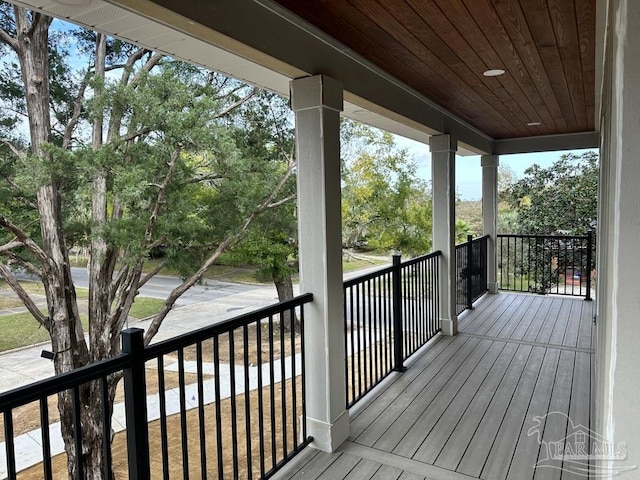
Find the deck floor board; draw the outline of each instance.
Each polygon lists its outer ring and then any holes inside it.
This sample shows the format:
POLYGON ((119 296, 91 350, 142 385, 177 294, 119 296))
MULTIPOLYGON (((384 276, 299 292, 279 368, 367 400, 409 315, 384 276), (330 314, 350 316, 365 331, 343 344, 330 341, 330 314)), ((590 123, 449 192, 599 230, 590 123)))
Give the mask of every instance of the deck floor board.
POLYGON ((546 311, 544 322, 535 337, 527 335, 525 335, 525 339, 534 341, 543 344, 547 344, 550 342, 550 338, 553 331, 554 323, 553 319, 555 319, 560 313, 563 303, 567 303, 562 301, 557 301, 553 302, 547 302, 548 307, 546 311))
POLYGON ((592 344, 592 331, 594 323, 593 320, 593 302, 586 301, 582 303, 582 307, 578 337, 578 346, 582 348, 594 348, 592 344))
MULTIPOLYGON (((463 429, 465 425, 459 423, 468 407, 472 407, 483 410, 486 403, 482 397, 488 397, 496 389, 499 382, 502 378, 518 347, 516 344, 499 344, 502 342, 494 342, 497 351, 497 355, 490 366, 486 363, 486 367, 479 363, 469 379, 451 402, 432 430, 423 442, 413 458, 427 463, 434 464, 443 447, 456 429, 463 429)), ((478 416, 466 417, 471 429, 477 422, 478 416)), ((463 445, 450 445, 454 449, 462 449, 463 445)))
POLYGON ((409 362, 410 369, 402 374, 393 374, 382 387, 351 411, 351 439, 334 454, 320 453, 309 449, 274 478, 281 479, 313 479, 468 480, 472 479, 503 480, 572 480, 586 477, 571 471, 572 463, 565 459, 546 459, 546 442, 558 441, 572 432, 574 426, 592 428, 593 406, 592 395, 594 368, 592 303, 573 298, 502 293, 488 296, 479 302, 476 309, 466 314, 459 324, 460 335, 440 338, 409 362), (534 467, 541 461, 552 468, 534 467))
POLYGON ((487 438, 494 438, 503 419, 506 409, 530 357, 534 347, 521 345, 517 350, 499 384, 495 389, 491 386, 487 385, 478 400, 470 404, 460 422, 460 426, 456 428, 442 448, 436 460, 435 465, 455 471, 467 453, 467 461, 476 462, 486 459, 488 449, 483 448, 487 438))
POLYGON ((491 362, 496 349, 490 353, 491 342, 480 340, 473 352, 464 358, 460 357, 461 364, 452 364, 454 368, 447 368, 447 373, 451 372, 453 376, 445 375, 440 376, 438 383, 430 384, 424 391, 425 395, 416 399, 404 413, 374 446, 379 449, 393 452, 411 458, 422 442, 459 391, 470 377, 477 364, 491 362))
POLYGON ((524 296, 524 300, 507 320, 501 326, 500 331, 495 332, 490 330, 487 335, 498 338, 511 339, 522 339, 529 329, 533 328, 537 330, 541 321, 539 317, 543 314, 543 310, 544 303, 540 297, 530 295, 524 296))
POLYGON ((448 348, 430 364, 432 368, 424 369, 419 377, 419 381, 412 382, 409 386, 402 388, 403 382, 397 382, 398 388, 394 388, 396 383, 388 391, 392 395, 382 395, 373 402, 371 406, 378 404, 385 408, 375 417, 364 431, 360 434, 358 430, 352 433, 358 443, 370 446, 377 442, 401 417, 407 420, 419 414, 420 405, 425 402, 429 402, 436 393, 436 388, 445 386, 450 377, 450 371, 455 370, 456 366, 464 361, 467 355, 472 352, 479 342, 476 338, 467 342, 451 342, 448 348), (429 390, 425 387, 429 385, 429 390))

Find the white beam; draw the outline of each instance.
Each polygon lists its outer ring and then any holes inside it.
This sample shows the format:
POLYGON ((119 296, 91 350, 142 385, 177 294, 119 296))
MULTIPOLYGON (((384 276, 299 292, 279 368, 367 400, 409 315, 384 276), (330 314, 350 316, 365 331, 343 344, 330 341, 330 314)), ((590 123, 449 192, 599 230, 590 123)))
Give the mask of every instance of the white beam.
POLYGON ((576 133, 528 137, 494 140, 493 154, 500 155, 568 150, 598 148, 599 144, 599 136, 598 132, 580 132, 576 133))
POLYGON ((430 145, 432 164, 433 226, 433 251, 441 250, 440 265, 440 324, 444 335, 457 335, 456 298, 455 231, 455 157, 457 146, 457 140, 451 135, 431 136, 430 145))
POLYGON ((314 294, 314 299, 305 312, 306 403, 308 433, 315 438, 311 446, 330 453, 349 437, 349 417, 345 407, 345 362, 342 274, 340 149, 340 123, 339 114, 342 107, 342 88, 338 82, 326 76, 319 75, 291 81, 291 105, 295 115, 297 163, 300 278, 300 291, 314 294))

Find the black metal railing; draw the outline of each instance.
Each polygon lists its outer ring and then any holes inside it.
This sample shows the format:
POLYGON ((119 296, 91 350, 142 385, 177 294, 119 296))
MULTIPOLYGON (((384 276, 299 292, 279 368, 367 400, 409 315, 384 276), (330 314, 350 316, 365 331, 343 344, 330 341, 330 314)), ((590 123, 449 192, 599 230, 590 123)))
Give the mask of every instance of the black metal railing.
POLYGON ((290 301, 278 304, 165 341, 144 347, 140 328, 123 331, 123 355, 0 394, 0 418, 3 424, 7 478, 15 479, 19 468, 16 463, 21 448, 32 448, 31 444, 20 442, 14 430, 13 416, 29 405, 39 412, 42 449, 42 461, 33 467, 42 473, 33 476, 48 479, 66 477, 66 461, 52 463, 52 436, 57 434, 51 401, 58 393, 68 391, 74 401, 74 438, 79 452, 85 425, 80 420, 80 391, 88 384, 92 389, 91 402, 100 402, 103 411, 102 442, 91 447, 100 449, 104 462, 103 478, 109 479, 115 471, 117 478, 148 479, 152 468, 156 478, 268 478, 310 442, 306 429, 304 346, 304 305, 312 300, 312 294, 304 294, 290 301), (124 397, 124 404, 115 405, 108 401, 107 384, 114 375, 124 375, 124 382, 115 398, 124 397), (126 434, 115 433, 112 440, 111 410, 125 409, 126 434))
MULTIPOLYGON (((66 477, 66 457, 63 463, 64 472, 55 470, 52 460, 54 450, 52 445, 62 440, 51 437, 56 434, 56 429, 51 429, 51 418, 57 419, 56 399, 59 394, 69 396, 73 403, 73 437, 75 441, 75 451, 81 451, 82 423, 79 419, 81 390, 84 394, 88 389, 93 395, 93 401, 98 402, 102 405, 102 419, 110 419, 111 406, 107 392, 109 379, 115 375, 120 375, 132 365, 130 354, 126 353, 117 357, 99 362, 0 394, 0 417, 4 426, 1 440, 4 444, 4 461, 5 472, 0 471, 0 478, 16 479, 20 468, 16 460, 29 449, 33 455, 33 444, 22 441, 25 437, 15 432, 19 425, 14 422, 14 418, 21 418, 24 422, 32 424, 34 431, 39 427, 41 450, 41 462, 38 466, 41 473, 41 478, 48 480, 66 477)), ((103 421, 101 432, 92 432, 95 438, 99 434, 102 441, 94 443, 94 448, 101 450, 105 467, 103 475, 106 480, 111 478, 112 459, 110 442, 111 434, 111 426, 109 421, 103 421)), ((82 462, 78 462, 76 470, 76 478, 82 478, 83 466, 82 462)), ((123 332, 123 337, 129 336, 129 332, 123 332)))
POLYGON ((562 235, 530 235, 498 234, 497 239, 498 270, 500 289, 504 290, 547 294, 547 293, 583 297, 587 300, 591 300, 591 288, 594 252, 595 247, 592 232, 584 236, 562 235))
POLYGON ((488 236, 484 236, 474 239, 470 234, 467 238, 467 242, 456 245, 455 249, 456 263, 456 316, 467 309, 472 309, 475 301, 487 292, 487 258, 488 236))
MULTIPOLYGON (((166 396, 160 396, 157 414, 159 422, 155 435, 159 442, 159 450, 155 452, 157 458, 168 458, 167 452, 180 452, 182 468, 187 464, 193 477, 206 476, 210 478, 266 478, 310 442, 306 430, 304 344, 304 304, 312 300, 312 295, 308 294, 291 301, 247 314, 230 321, 152 345, 145 350, 145 360, 156 364, 157 384, 166 384, 167 363, 173 362, 173 369, 178 372, 179 417, 172 417, 174 425, 170 425, 166 396), (185 379, 189 365, 196 383, 187 388, 185 379), (194 404, 196 408, 187 412, 188 403, 194 404), (180 435, 169 435, 172 429, 180 435), (214 370, 205 371, 206 366, 214 370)), ((163 465, 164 478, 173 478, 183 472, 172 473, 172 464, 163 465)))
POLYGON ((392 266, 344 282, 344 325, 346 358, 345 362, 347 409, 354 405, 393 371, 402 371, 404 360, 414 353, 439 331, 439 251, 401 263, 400 255, 395 255, 392 266))

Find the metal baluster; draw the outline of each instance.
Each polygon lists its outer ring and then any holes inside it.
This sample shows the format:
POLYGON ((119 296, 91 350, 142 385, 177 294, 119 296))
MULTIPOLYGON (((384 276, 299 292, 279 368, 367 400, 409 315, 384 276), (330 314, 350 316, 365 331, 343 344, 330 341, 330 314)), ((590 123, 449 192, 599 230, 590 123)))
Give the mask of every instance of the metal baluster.
POLYGON ((157 360, 159 405, 160 421, 161 451, 163 470, 163 480, 169 480, 170 476, 169 467, 168 436, 166 402, 166 393, 164 371, 164 364, 163 355, 159 355, 157 360))
MULTIPOLYGON (((111 445, 111 412, 109 396, 108 378, 103 376, 100 380, 100 388, 102 400, 102 416, 103 438, 103 446, 104 472, 103 470, 104 479, 109 480, 113 478, 112 458, 111 445)), ((51 468, 50 454, 44 457, 45 465, 48 463, 49 473, 51 468)), ((47 441, 49 440, 48 435, 48 423, 46 426, 42 425, 43 431, 43 450, 44 448, 44 430, 47 430, 47 441)), ((47 408, 46 398, 41 399, 41 413, 43 408, 47 408)), ((48 411, 45 416, 48 420, 48 411)), ((45 466, 45 473, 48 467, 45 466)), ((45 474, 45 478, 49 478, 45 474)))
POLYGON ((197 383, 198 405, 199 432, 200 452, 200 459, 201 479, 206 480, 207 476, 207 464, 206 441, 205 413, 204 406, 205 402, 204 395, 203 366, 203 361, 202 342, 196 342, 196 367, 197 383))
POLYGON ((214 377, 215 385, 214 389, 215 403, 216 435, 216 447, 218 471, 218 478, 224 478, 223 438, 222 433, 223 426, 222 423, 221 400, 220 367, 219 336, 215 335, 213 338, 214 377))
POLYGON ((236 386, 235 363, 235 340, 234 329, 228 331, 229 357, 230 383, 230 396, 231 418, 232 448, 232 454, 234 478, 237 478, 239 471, 238 439, 237 424, 237 401, 236 386))
MULTIPOLYGON (((253 478, 252 459, 253 452, 252 445, 251 411, 251 397, 250 374, 249 344, 248 329, 248 325, 243 325, 243 354, 244 376, 245 423, 246 458, 246 461, 248 478, 253 478)), ((259 329, 259 323, 258 321, 255 327, 259 329)), ((259 356, 259 345, 257 351, 259 356)))
MULTIPOLYGON (((49 423, 48 397, 44 397, 40 399, 40 418, 42 445, 43 457, 43 478, 46 480, 52 480, 51 449, 49 423)), ((107 472, 110 472, 111 468, 110 457, 110 442, 106 441, 110 438, 110 434, 108 437, 104 437, 105 439, 103 446, 106 446, 103 451, 107 472)), ((104 478, 110 479, 110 474, 106 474, 104 478)), ((103 429, 106 424, 104 422, 104 414, 103 417, 103 429)), ((8 438, 6 434, 4 438, 8 438)), ((104 402, 103 404, 103 411, 104 409, 104 402)), ((103 383, 105 380, 103 377, 103 383)))

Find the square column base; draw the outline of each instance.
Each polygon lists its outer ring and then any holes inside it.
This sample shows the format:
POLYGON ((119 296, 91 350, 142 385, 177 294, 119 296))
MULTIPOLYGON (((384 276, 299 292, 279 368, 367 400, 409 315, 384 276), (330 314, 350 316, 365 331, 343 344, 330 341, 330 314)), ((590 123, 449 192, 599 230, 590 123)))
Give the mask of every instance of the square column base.
POLYGON ((338 447, 348 439, 350 432, 350 420, 348 411, 346 409, 334 422, 332 425, 312 418, 307 418, 307 434, 313 437, 313 442, 308 446, 329 453, 336 451, 338 447))
POLYGON ((458 331, 458 324, 457 317, 451 319, 440 319, 440 324, 442 332, 441 333, 448 336, 452 336, 457 335, 458 331))
POLYGON ((499 283, 497 282, 488 282, 487 286, 488 288, 488 292, 491 294, 495 294, 499 293, 499 283))

